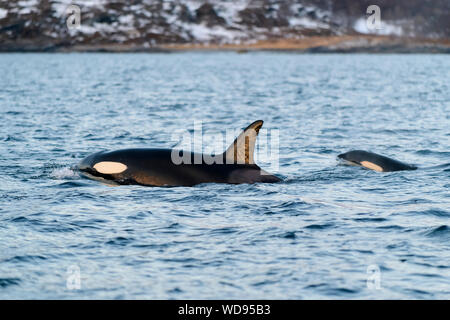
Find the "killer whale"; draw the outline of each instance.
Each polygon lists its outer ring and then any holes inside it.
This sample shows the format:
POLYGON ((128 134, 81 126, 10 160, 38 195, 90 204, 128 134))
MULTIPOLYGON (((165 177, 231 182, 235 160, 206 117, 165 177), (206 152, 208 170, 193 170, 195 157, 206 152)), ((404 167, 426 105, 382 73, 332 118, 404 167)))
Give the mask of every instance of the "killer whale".
POLYGON ((282 181, 281 179, 261 169, 254 161, 254 149, 257 136, 263 124, 263 120, 258 120, 249 125, 235 140, 225 152, 217 156, 172 149, 126 149, 108 152, 102 151, 89 155, 78 164, 78 169, 83 176, 110 184, 120 185, 133 184, 147 186, 192 186, 204 183, 227 183, 232 184, 266 182, 270 183, 282 181), (210 161, 213 157, 216 161, 210 161))
POLYGON ((418 167, 408 164, 404 163, 394 159, 389 158, 385 156, 370 152, 361 150, 353 150, 348 152, 340 154, 337 156, 339 160, 343 160, 347 164, 356 165, 364 167, 375 171, 382 172, 387 172, 407 170, 416 170, 418 167))

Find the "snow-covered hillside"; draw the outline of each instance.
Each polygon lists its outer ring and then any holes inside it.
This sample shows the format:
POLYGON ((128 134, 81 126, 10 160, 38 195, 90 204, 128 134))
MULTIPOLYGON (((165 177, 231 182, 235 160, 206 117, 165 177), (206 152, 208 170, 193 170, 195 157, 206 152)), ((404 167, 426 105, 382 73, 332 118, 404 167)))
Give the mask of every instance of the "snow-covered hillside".
MULTIPOLYGON (((372 33, 365 25, 366 14, 365 9, 370 1, 362 0, 235 0, 68 0, 0 0, 0 47, 30 46, 38 49, 59 46, 111 44, 132 44, 144 47, 154 47, 162 44, 205 43, 213 44, 250 43, 266 39, 293 39, 311 36, 325 36, 364 33, 372 33), (68 7, 74 4, 80 8, 81 25, 72 29, 68 28, 66 23, 69 16, 68 7)), ((372 31, 376 34, 403 36, 448 37, 449 31, 448 26, 433 29, 425 22, 418 26, 413 23, 421 15, 409 16, 405 15, 397 20, 394 13, 398 8, 385 1, 379 1, 386 4, 386 8, 382 7, 383 29, 372 31)), ((444 11, 434 10, 436 16, 431 20, 439 21, 445 13, 447 0, 435 0, 435 4, 442 6, 444 11)), ((409 3, 403 0, 398 0, 397 3, 409 3)))

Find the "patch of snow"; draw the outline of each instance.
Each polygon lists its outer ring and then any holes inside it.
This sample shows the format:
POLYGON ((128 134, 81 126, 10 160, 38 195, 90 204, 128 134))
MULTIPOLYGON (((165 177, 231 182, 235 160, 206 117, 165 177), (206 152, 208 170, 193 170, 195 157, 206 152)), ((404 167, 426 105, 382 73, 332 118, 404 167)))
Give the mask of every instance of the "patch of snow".
POLYGON ((20 15, 24 15, 29 14, 33 12, 38 12, 37 5, 39 4, 38 0, 29 0, 25 1, 18 1, 17 4, 18 14, 20 15))
POLYGON ((146 17, 151 18, 153 17, 153 13, 149 11, 142 11, 142 12, 146 17))
POLYGON ((296 4, 291 5, 290 9, 293 16, 288 19, 290 26, 297 27, 312 29, 320 28, 325 29, 329 29, 330 27, 326 22, 328 17, 330 16, 330 12, 326 10, 321 10, 315 7, 311 6, 305 6, 301 4, 296 3, 296 4), (308 14, 312 15, 314 18, 310 17, 308 14))
POLYGON ((302 4, 296 3, 292 5, 291 6, 291 12, 293 12, 295 14, 299 14, 304 10, 304 6, 302 4))
POLYGON ((128 25, 132 25, 134 20, 134 16, 131 14, 127 14, 129 15, 123 15, 118 18, 120 19, 118 19, 121 24, 128 25))
POLYGON ((116 30, 115 26, 105 23, 94 23, 94 28, 98 31, 102 33, 114 33, 116 30))
POLYGON ((0 8, 0 19, 4 19, 7 15, 8 14, 8 10, 0 8))
POLYGON ((117 32, 118 31, 123 31, 125 32, 134 31, 134 29, 128 26, 118 26, 115 22, 114 24, 100 23, 94 23, 92 26, 86 25, 81 24, 78 28, 71 30, 70 30, 72 35, 77 34, 82 34, 91 35, 97 32, 101 33, 102 34, 113 34, 117 32))
POLYGON ((55 13, 55 16, 60 17, 64 16, 66 15, 66 11, 69 6, 70 4, 71 6, 71 0, 60 0, 52 3, 52 8, 55 13))
POLYGON ((224 1, 220 2, 215 8, 218 15, 225 19, 226 23, 228 24, 232 24, 237 21, 238 21, 238 13, 243 10, 249 5, 249 1, 247 0, 236 0, 234 1, 226 2, 224 1))
POLYGON ((390 35, 394 35, 399 36, 403 35, 403 30, 400 26, 392 25, 394 24, 389 24, 381 20, 380 25, 380 29, 374 29, 372 30, 367 28, 366 19, 367 18, 359 18, 355 23, 353 27, 355 31, 364 34, 390 35))
POLYGON ((18 13, 21 15, 29 14, 34 11, 31 9, 33 8, 25 8, 21 9, 18 13))
POLYGON ((91 35, 98 31, 97 30, 95 27, 94 27, 81 24, 80 26, 75 29, 71 29, 70 31, 71 35, 73 33, 81 33, 91 35))
POLYGON ((37 0, 21 0, 23 1, 18 1, 18 6, 25 7, 36 7, 39 3, 39 1, 37 0))
POLYGON ((183 27, 188 31, 189 31, 194 38, 199 41, 209 41, 215 38, 220 38, 226 41, 232 41, 238 37, 245 36, 241 32, 237 31, 228 30, 223 27, 217 26, 210 28, 203 24, 184 24, 183 27))
POLYGON ((164 1, 163 4, 163 10, 165 11, 169 11, 171 8, 171 3, 166 1, 164 1))
POLYGON ((124 36, 115 36, 115 40, 119 42, 124 42, 128 40, 128 37, 124 36))
POLYGON ((316 8, 314 8, 315 10, 316 16, 317 18, 322 20, 325 19, 331 15, 332 14, 328 11, 320 10, 316 8))
POLYGON ((305 28, 312 29, 320 28, 325 29, 329 28, 329 25, 322 22, 311 19, 307 17, 302 17, 298 18, 294 17, 294 18, 289 19, 289 25, 295 27, 301 27, 305 28))
POLYGON ((141 4, 136 4, 138 5, 133 5, 129 7, 129 10, 133 11, 138 12, 142 10, 143 10, 143 8, 141 4))
POLYGON ((184 3, 190 12, 194 12, 202 5, 202 1, 194 0, 187 0, 189 1, 185 1, 184 3))

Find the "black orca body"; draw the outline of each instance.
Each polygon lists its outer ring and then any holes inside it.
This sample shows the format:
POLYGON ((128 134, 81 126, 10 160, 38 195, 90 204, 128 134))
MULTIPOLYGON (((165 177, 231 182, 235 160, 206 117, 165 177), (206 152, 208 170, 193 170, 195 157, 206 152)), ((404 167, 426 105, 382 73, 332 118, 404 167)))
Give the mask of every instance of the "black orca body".
POLYGON ((279 178, 266 172, 256 165, 253 160, 253 155, 256 138, 264 121, 259 120, 249 125, 222 155, 214 156, 171 149, 127 149, 108 152, 98 152, 87 157, 78 164, 78 168, 83 175, 89 178, 113 184, 135 184, 149 186, 192 186, 204 183, 228 183, 232 184, 264 182, 280 182, 279 178), (216 161, 211 161, 213 156, 216 161))
POLYGON ((415 166, 403 163, 399 161, 380 155, 374 153, 361 150, 354 150, 338 155, 338 159, 343 160, 348 164, 357 165, 380 172, 387 172, 407 170, 414 170, 418 168, 415 166))

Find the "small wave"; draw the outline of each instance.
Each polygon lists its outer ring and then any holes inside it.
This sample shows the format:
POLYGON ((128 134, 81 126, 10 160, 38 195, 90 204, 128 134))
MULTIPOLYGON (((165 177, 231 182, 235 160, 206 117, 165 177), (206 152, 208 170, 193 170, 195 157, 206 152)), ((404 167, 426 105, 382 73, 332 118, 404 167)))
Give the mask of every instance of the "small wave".
POLYGON ((19 142, 26 141, 23 139, 15 136, 7 135, 3 140, 3 141, 8 142, 13 142, 11 141, 19 142))
POLYGON ((64 182, 52 187, 63 188, 73 188, 78 187, 87 186, 87 184, 79 182, 73 181, 67 181, 69 182, 64 182))
POLYGON ((14 222, 28 222, 29 220, 29 219, 23 216, 21 216, 13 218, 9 221, 14 222))
POLYGON ((322 230, 327 229, 334 226, 334 224, 329 223, 327 224, 312 224, 305 227, 305 228, 309 229, 318 230, 322 230))
POLYGON ((296 233, 295 231, 289 231, 279 235, 278 237, 288 239, 295 239, 297 238, 296 233))
POLYGON ((5 262, 35 262, 43 260, 47 260, 47 257, 38 255, 25 255, 21 256, 15 256, 11 258, 3 260, 5 262))
POLYGON ((374 210, 374 208, 367 206, 356 205, 348 203, 341 203, 326 201, 319 199, 301 197, 300 200, 307 204, 321 204, 336 207, 346 208, 350 209, 367 210, 374 210))
POLYGON ((232 227, 225 227, 221 228, 215 229, 210 232, 210 234, 229 234, 238 232, 238 230, 236 228, 232 227))
POLYGON ((449 227, 446 225, 441 225, 441 226, 434 228, 426 232, 426 235, 432 237, 441 237, 450 238, 450 227, 449 227))
POLYGON ((380 217, 378 218, 358 218, 354 219, 354 221, 361 222, 384 222, 388 220, 386 218, 382 218, 380 217))
POLYGON ((388 226, 383 226, 377 227, 377 229, 388 230, 404 230, 405 228, 401 226, 397 225, 386 225, 388 226))
POLYGON ((398 206, 403 205, 407 206, 408 205, 414 205, 430 203, 431 202, 429 199, 421 198, 415 198, 417 197, 405 200, 392 201, 391 203, 394 205, 398 206))
POLYGON ((252 286, 258 287, 263 286, 279 283, 278 282, 277 280, 262 280, 264 281, 259 281, 252 284, 252 286))
MULTIPOLYGON (((419 207, 420 210, 401 211, 397 214, 403 215, 424 216, 429 216, 446 217, 450 217, 450 212, 440 209, 433 208, 423 209, 419 207)), ((409 206, 416 207, 417 207, 417 205, 412 204, 409 206)))
POLYGON ((66 179, 72 179, 79 178, 79 175, 73 168, 69 167, 63 167, 61 168, 57 168, 53 170, 50 174, 51 177, 55 179, 61 180, 66 179))
POLYGON ((10 115, 20 115, 24 113, 20 111, 8 111, 6 112, 5 113, 5 114, 10 115))
POLYGON ((119 139, 127 138, 131 135, 130 132, 126 131, 115 135, 116 136, 112 139, 116 140, 119 139))
POLYGON ((299 204, 303 204, 306 202, 300 201, 288 201, 274 206, 274 208, 294 208, 299 204))
POLYGON ((350 295, 354 295, 360 292, 359 290, 355 289, 348 288, 342 287, 329 287, 329 284, 323 283, 319 283, 317 284, 313 284, 308 286, 307 288, 312 289, 314 289, 320 292, 322 292, 330 296, 335 296, 340 297, 350 295))
POLYGON ((5 288, 10 286, 13 285, 19 285, 19 284, 21 280, 18 278, 0 278, 0 286, 1 288, 5 288))
POLYGON ((336 295, 345 294, 355 294, 359 292, 359 290, 347 288, 333 288, 329 290, 328 291, 332 294, 338 294, 336 295))
POLYGON ((124 246, 128 244, 134 240, 134 238, 130 238, 122 237, 119 236, 106 242, 106 244, 111 245, 120 246, 124 246))
POLYGON ((328 286, 328 284, 326 283, 312 283, 314 284, 310 284, 304 287, 305 289, 309 289, 324 288, 328 286))
POLYGON ((42 228, 43 233, 44 232, 51 232, 49 233, 60 232, 64 233, 67 232, 74 232, 80 229, 81 228, 70 226, 65 226, 57 225, 55 226, 48 227, 42 228))
MULTIPOLYGON (((350 175, 346 175, 341 172, 334 170, 335 168, 329 170, 325 169, 321 172, 312 173, 308 174, 298 177, 292 177, 285 180, 283 184, 291 184, 304 183, 313 182, 342 181, 355 179, 355 175, 353 174, 352 170, 349 170, 350 175)), ((346 169, 349 168, 342 166, 346 169)))
POLYGON ((90 219, 86 220, 78 221, 73 221, 72 224, 74 226, 77 228, 84 229, 95 229, 99 230, 103 227, 100 226, 108 221, 107 220, 101 219, 90 219))
POLYGON ((426 295, 428 296, 432 294, 429 292, 417 289, 406 289, 405 291, 414 295, 424 296, 426 295))
MULTIPOLYGON (((430 168, 434 168, 437 169, 450 167, 450 163, 447 163, 443 164, 432 167, 430 168)), ((443 171, 449 171, 447 170, 449 169, 445 170, 443 171)))
POLYGON ((200 260, 195 258, 164 258, 160 260, 165 263, 173 263, 171 262, 178 263, 193 263, 198 264, 200 260))
POLYGON ((448 211, 443 210, 439 209, 428 209, 430 210, 426 210, 419 213, 427 215, 432 215, 440 217, 450 217, 450 212, 448 211))
POLYGON ((172 202, 185 202, 189 203, 194 202, 201 201, 205 199, 205 196, 201 194, 196 194, 194 195, 187 195, 187 196, 176 199, 172 199, 172 202))
POLYGON ((450 152, 444 151, 435 151, 428 149, 420 149, 422 150, 418 150, 414 153, 421 155, 431 155, 446 156, 450 156, 450 152))
POLYGON ((171 289, 166 292, 171 293, 175 293, 173 294, 183 293, 184 291, 178 287, 174 287, 176 288, 171 289))

